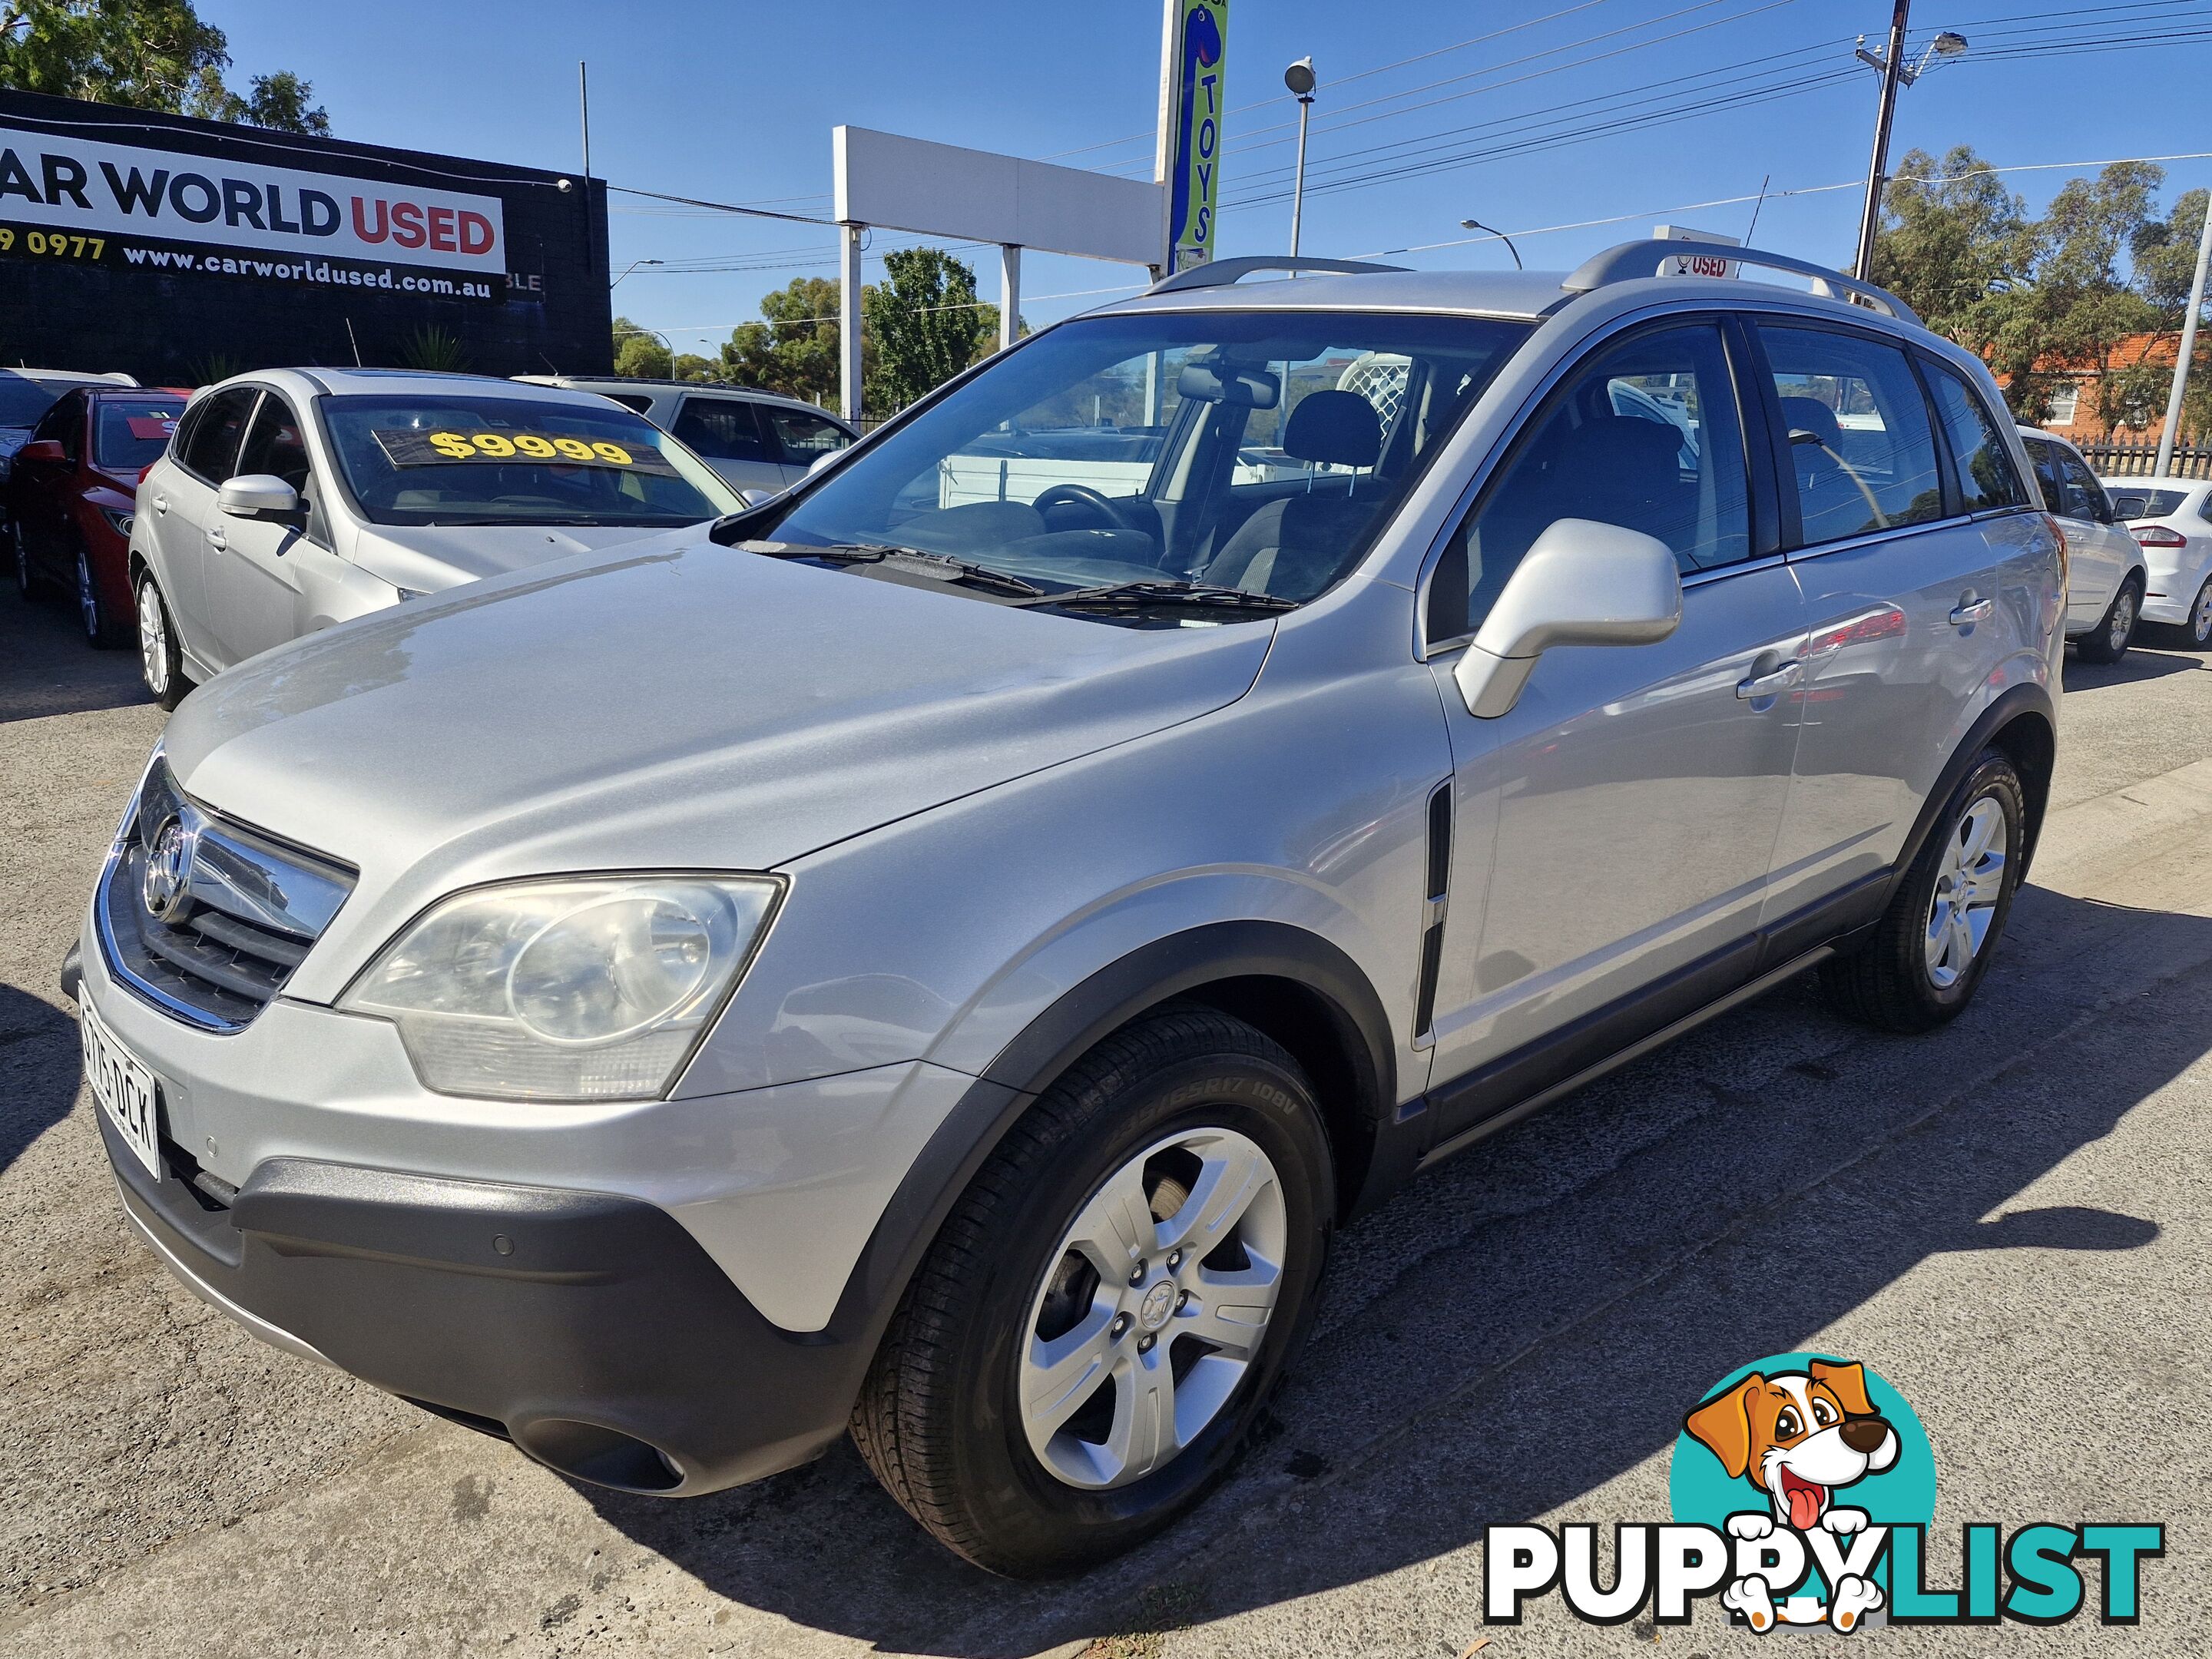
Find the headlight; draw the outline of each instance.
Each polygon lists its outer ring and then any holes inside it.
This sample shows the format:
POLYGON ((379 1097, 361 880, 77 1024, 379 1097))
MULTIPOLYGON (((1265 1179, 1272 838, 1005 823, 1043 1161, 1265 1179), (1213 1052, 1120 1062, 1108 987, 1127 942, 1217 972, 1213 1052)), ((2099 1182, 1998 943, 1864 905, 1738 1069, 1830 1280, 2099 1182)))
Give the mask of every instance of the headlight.
POLYGON ((101 512, 118 534, 127 540, 131 534, 135 520, 135 513, 129 511, 121 511, 102 508, 101 512))
POLYGON ((572 1102, 656 1098, 665 1091, 741 974, 774 909, 781 884, 764 878, 671 876, 564 878, 507 884, 458 895, 440 902, 394 939, 339 1000, 340 1009, 392 1020, 422 1084, 438 1092, 508 1100, 572 1102))

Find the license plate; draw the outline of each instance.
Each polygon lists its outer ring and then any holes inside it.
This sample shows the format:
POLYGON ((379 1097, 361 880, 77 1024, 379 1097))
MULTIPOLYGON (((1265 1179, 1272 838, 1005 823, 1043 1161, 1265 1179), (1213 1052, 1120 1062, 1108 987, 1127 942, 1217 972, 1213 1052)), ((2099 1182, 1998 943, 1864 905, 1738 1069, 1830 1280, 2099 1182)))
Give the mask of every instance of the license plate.
POLYGON ((158 1148, 155 1083, 150 1070, 125 1050, 88 1003, 83 1006, 82 1024, 87 1075, 96 1100, 139 1160, 158 1180, 162 1173, 158 1148))

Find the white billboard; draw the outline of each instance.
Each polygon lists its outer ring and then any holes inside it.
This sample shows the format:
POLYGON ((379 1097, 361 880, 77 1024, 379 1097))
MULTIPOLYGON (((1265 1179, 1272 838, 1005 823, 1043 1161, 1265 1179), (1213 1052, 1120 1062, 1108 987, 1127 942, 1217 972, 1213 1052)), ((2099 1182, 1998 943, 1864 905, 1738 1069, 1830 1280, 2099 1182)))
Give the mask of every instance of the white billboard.
POLYGON ((37 227, 73 236, 118 238, 322 255, 504 275, 507 258, 499 198, 415 185, 394 186, 360 178, 28 130, 0 123, 0 225, 37 227))

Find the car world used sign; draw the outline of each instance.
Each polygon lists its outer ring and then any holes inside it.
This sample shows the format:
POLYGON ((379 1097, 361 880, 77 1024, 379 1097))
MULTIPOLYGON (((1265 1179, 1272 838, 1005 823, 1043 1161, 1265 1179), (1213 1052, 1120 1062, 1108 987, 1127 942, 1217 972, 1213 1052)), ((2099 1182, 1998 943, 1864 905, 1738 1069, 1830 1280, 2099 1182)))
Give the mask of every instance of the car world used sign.
POLYGON ((21 256, 132 263, 209 274, 273 276, 321 283, 423 289, 471 298, 502 297, 506 264, 501 203, 499 198, 21 129, 0 123, 0 232, 13 231, 7 252, 21 256), (415 273, 422 267, 453 274, 434 284, 415 273), (289 256, 276 261, 249 255, 289 256))

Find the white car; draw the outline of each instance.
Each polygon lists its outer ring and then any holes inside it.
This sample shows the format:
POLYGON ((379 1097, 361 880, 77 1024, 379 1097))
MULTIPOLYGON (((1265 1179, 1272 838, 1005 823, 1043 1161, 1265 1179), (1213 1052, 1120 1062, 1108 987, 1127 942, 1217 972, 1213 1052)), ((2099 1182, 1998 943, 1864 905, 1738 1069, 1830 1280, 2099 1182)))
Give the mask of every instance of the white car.
POLYGON ((514 377, 524 383, 597 393, 633 410, 678 437, 727 483, 753 496, 775 493, 799 480, 824 456, 836 453, 857 440, 854 429, 826 410, 796 398, 714 383, 611 376, 530 375, 514 377))
POLYGON ((2149 584, 2146 556, 2121 521, 2103 485, 2070 441, 2039 428, 2022 426, 2019 432, 2035 471, 2047 509, 2060 522, 2068 554, 2068 601, 2064 632, 2083 661, 2108 664, 2120 660, 2131 643, 2149 584))
POLYGON ((684 446, 641 416, 596 396, 469 375, 316 367, 245 374, 204 390, 185 410, 166 453, 144 472, 130 532, 130 572, 146 689, 171 709, 194 684, 291 639, 427 592, 704 522, 739 510, 742 498, 684 446))
POLYGON ((2104 479, 2118 513, 2144 553, 2148 567, 2148 585, 2141 609, 2144 622, 2164 625, 2176 642, 2200 650, 2212 646, 2212 482, 2169 477, 2104 479))

